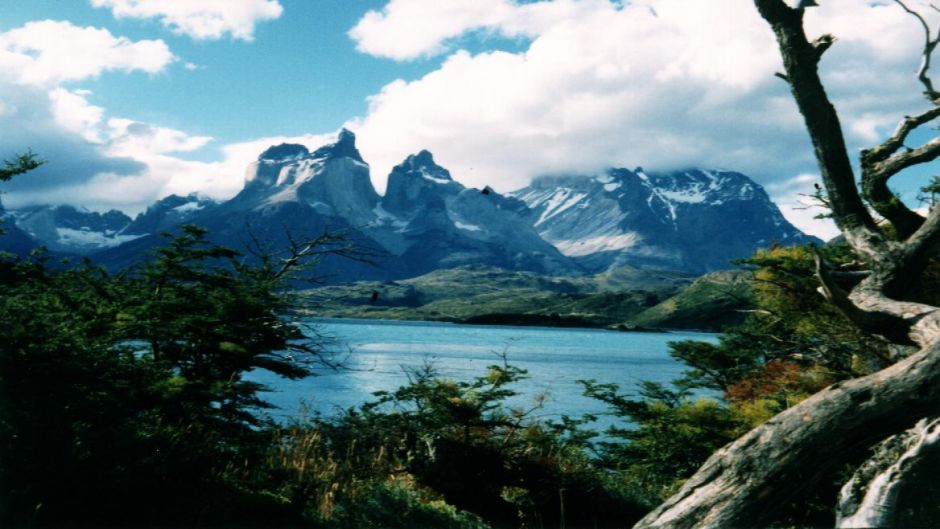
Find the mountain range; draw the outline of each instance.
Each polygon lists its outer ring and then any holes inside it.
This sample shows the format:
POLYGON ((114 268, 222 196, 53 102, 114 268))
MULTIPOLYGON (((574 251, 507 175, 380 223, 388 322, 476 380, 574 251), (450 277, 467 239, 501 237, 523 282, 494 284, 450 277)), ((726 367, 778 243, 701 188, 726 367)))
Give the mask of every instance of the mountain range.
POLYGON ((794 244, 813 240, 788 223, 761 187, 740 172, 695 169, 660 173, 614 168, 597 175, 539 177, 526 188, 507 194, 462 186, 426 149, 408 157, 390 172, 384 197, 372 187, 369 166, 358 151, 353 133, 344 129, 333 143, 311 151, 302 145, 284 144, 269 147, 247 168, 244 188, 230 200, 218 202, 194 195, 165 197, 133 219, 116 210, 98 214, 68 206, 36 206, 3 213, 9 234, 0 237, 0 249, 22 253, 24 249, 39 244, 60 255, 83 255, 114 268, 130 265, 164 240, 159 233, 189 222, 207 228, 214 241, 242 250, 275 251, 293 241, 339 231, 373 256, 370 263, 326 256, 317 271, 329 282, 400 279, 460 266, 479 265, 551 275, 587 275, 622 266, 675 270, 698 274, 729 267, 729 261, 775 243, 794 244))

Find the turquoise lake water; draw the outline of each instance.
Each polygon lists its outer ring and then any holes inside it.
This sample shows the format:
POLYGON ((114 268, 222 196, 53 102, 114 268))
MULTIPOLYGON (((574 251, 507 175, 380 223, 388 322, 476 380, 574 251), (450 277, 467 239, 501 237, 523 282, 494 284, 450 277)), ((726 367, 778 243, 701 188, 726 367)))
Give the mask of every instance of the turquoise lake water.
POLYGON ((691 332, 631 333, 590 329, 464 325, 447 323, 326 319, 314 321, 317 331, 333 340, 327 347, 345 366, 338 370, 318 369, 319 376, 296 381, 287 381, 265 372, 254 373, 252 378, 271 386, 274 390, 263 397, 279 407, 269 413, 276 418, 285 419, 300 413, 302 400, 312 410, 325 415, 372 400, 372 392, 393 389, 407 383, 406 367, 419 367, 428 361, 444 376, 465 381, 485 374, 487 366, 502 363, 498 354, 505 351, 510 363, 528 371, 528 378, 514 385, 519 394, 508 402, 512 405, 528 409, 538 393, 548 394, 543 407, 534 413, 540 417, 556 418, 563 414, 576 417, 588 412, 604 412, 604 405, 583 396, 579 379, 594 379, 599 382, 616 383, 629 393, 642 380, 667 382, 678 377, 685 368, 668 355, 667 342, 688 339, 715 341, 717 335, 691 332))

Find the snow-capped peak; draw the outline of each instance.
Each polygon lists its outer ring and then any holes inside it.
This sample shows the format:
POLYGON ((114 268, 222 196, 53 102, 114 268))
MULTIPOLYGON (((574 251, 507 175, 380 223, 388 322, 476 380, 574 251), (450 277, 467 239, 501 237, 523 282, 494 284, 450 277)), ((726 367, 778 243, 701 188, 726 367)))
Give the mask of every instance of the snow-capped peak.
POLYGON ((731 171, 691 169, 665 172, 647 172, 639 167, 632 171, 625 169, 610 169, 598 175, 553 176, 537 179, 528 187, 510 194, 525 202, 531 210, 528 218, 542 236, 569 257, 590 258, 588 266, 610 266, 624 263, 639 266, 650 266, 699 272, 728 266, 730 260, 749 256, 758 248, 774 241, 799 242, 809 239, 786 222, 760 186, 742 174, 731 171))

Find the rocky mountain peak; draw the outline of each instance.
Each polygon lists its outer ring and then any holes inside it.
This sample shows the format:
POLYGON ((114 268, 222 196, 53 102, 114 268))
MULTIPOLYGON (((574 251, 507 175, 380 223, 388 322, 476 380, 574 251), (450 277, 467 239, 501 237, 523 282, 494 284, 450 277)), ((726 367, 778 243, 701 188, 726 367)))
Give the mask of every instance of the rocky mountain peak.
POLYGON ((415 154, 409 155, 402 163, 394 168, 393 172, 399 172, 407 174, 414 177, 420 177, 435 183, 447 183, 439 180, 453 181, 449 171, 436 163, 431 152, 427 150, 422 150, 415 154))
POLYGON ((356 146, 356 139, 355 134, 347 129, 344 128, 340 130, 335 143, 322 146, 313 152, 310 157, 313 158, 338 158, 347 157, 361 163, 365 163, 356 146))
POLYGON ((415 211, 415 206, 422 204, 436 204, 441 201, 444 196, 451 196, 463 190, 464 186, 454 181, 448 170, 438 165, 429 151, 423 150, 416 154, 410 155, 400 164, 394 167, 388 178, 386 193, 383 202, 384 207, 390 212, 402 214, 415 211))
POLYGON ((282 143, 282 144, 270 147, 260 154, 258 158, 258 162, 267 162, 271 163, 286 162, 296 160, 309 156, 309 151, 305 146, 298 144, 294 144, 282 143))

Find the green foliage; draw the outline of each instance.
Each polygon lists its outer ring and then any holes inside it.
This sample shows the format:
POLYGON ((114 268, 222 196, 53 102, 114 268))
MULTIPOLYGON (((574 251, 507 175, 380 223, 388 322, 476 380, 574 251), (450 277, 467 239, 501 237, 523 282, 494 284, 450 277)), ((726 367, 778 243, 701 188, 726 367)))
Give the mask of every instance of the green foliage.
POLYGON ((752 274, 746 270, 726 270, 707 274, 700 277, 691 285, 668 298, 641 312, 628 318, 628 327, 679 329, 721 330, 729 326, 741 323, 744 318, 745 310, 753 308, 755 302, 752 283, 752 274))
POLYGON ((926 185, 920 188, 917 199, 925 203, 930 206, 932 206, 936 203, 938 194, 940 194, 940 176, 933 176, 930 182, 926 185))
POLYGON ((0 169, 0 181, 8 181, 14 177, 26 173, 35 169, 46 162, 40 159, 36 154, 29 150, 25 151, 27 152, 17 155, 11 159, 3 161, 3 165, 0 169))
POLYGON ((555 277, 526 272, 516 272, 480 266, 466 266, 452 269, 438 270, 415 278, 391 282, 365 282, 312 289, 301 293, 318 315, 332 317, 404 319, 536 324, 555 326, 565 322, 579 326, 603 327, 623 322, 688 284, 691 280, 689 276, 679 273, 650 272, 623 268, 588 277, 555 277))
POLYGON ((430 365, 410 372, 410 383, 392 392, 380 393, 377 400, 336 418, 293 425, 280 435, 273 457, 269 458, 272 473, 286 475, 281 493, 311 517, 325 523, 356 526, 353 520, 383 520, 389 526, 425 526, 421 512, 405 506, 384 512, 403 497, 419 498, 436 512, 449 511, 453 527, 480 518, 499 527, 585 526, 614 527, 638 518, 644 511, 629 488, 589 455, 591 433, 583 429, 584 422, 563 417, 559 422, 541 421, 531 417, 531 411, 507 408, 505 399, 514 395, 511 384, 526 374, 505 362, 490 366, 484 375, 466 382, 441 378, 430 365))
POLYGON ((593 381, 582 381, 586 395, 608 404, 615 416, 629 421, 629 425, 612 427, 606 432, 607 440, 598 443, 602 463, 608 467, 623 472, 623 479, 638 491, 645 503, 651 508, 676 491, 679 485, 697 469, 710 454, 742 433, 742 424, 733 417, 728 407, 711 398, 695 398, 689 388, 681 383, 670 389, 660 384, 644 382, 637 399, 622 394, 616 384, 600 384, 593 381))
POLYGON ((284 318, 289 305, 280 288, 284 275, 267 262, 252 266, 241 261, 235 252, 206 243, 203 231, 189 226, 150 262, 137 270, 114 276, 88 264, 58 271, 40 255, 28 260, 0 259, 0 427, 0 481, 4 488, 0 505, 0 519, 13 524, 68 522, 139 522, 196 519, 210 512, 224 520, 244 505, 266 513, 252 499, 262 490, 242 491, 230 468, 238 462, 262 457, 264 444, 255 410, 266 405, 258 395, 264 388, 244 378, 251 369, 264 368, 290 378, 307 375, 309 366, 294 358, 315 352, 304 340, 301 329, 284 318))
MULTIPOLYGON (((0 258, 0 526, 64 525, 214 524, 256 526, 303 524, 325 527, 486 527, 623 526, 678 488, 714 450, 833 381, 862 375, 891 361, 885 343, 862 334, 818 296, 809 248, 773 248, 745 261, 754 268, 756 310, 714 344, 686 341, 671 344, 671 354, 691 368, 670 387, 646 382, 637 396, 625 396, 616 385, 585 381, 585 393, 605 403, 621 422, 599 439, 586 427, 595 417, 549 421, 534 417, 539 401, 526 411, 505 405, 523 372, 503 359, 469 382, 442 378, 430 365, 409 372, 409 384, 332 419, 314 418, 281 426, 259 419, 264 388, 245 375, 262 368, 292 379, 309 375, 319 352, 291 316, 295 308, 284 287, 302 257, 318 255, 308 248, 281 262, 265 256, 251 263, 232 250, 208 243, 205 231, 188 225, 148 262, 116 276, 87 263, 65 268, 52 266, 41 252, 28 259, 0 258)), ((635 292, 642 300, 602 292, 575 303, 596 310, 612 305, 649 305, 657 300, 647 292, 635 292)), ((37 167, 42 162, 30 152, 5 164, 0 181, 37 167)), ((823 248, 827 261, 850 268, 855 259, 843 246, 823 248)), ((938 297, 938 267, 932 266, 918 292, 926 298, 938 297)), ((544 278, 512 277, 511 281, 538 282, 544 278)), ((795 521, 816 510, 802 508, 795 521)))

